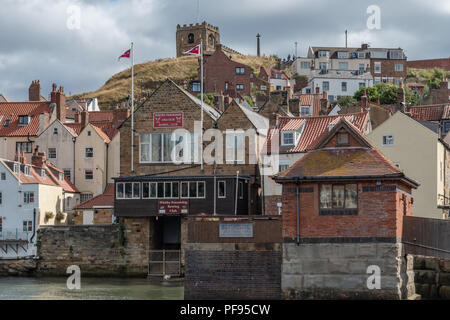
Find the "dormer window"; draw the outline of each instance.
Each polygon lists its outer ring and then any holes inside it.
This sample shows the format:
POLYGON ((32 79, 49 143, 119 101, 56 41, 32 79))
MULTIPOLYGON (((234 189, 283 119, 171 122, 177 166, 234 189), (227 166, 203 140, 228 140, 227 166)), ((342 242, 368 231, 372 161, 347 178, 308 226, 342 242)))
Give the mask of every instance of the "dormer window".
POLYGON ((345 132, 341 133, 338 133, 337 136, 337 145, 340 146, 347 146, 349 143, 349 134, 345 132))
POLYGON ((338 58, 341 59, 347 59, 349 57, 348 52, 344 52, 346 51, 342 52, 338 52, 338 58))
POLYGON ((8 127, 10 123, 10 120, 5 120, 3 127, 4 125, 4 127, 8 127))
POLYGON ((46 178, 46 173, 44 169, 41 169, 41 178, 46 178))
POLYGON ((20 170, 19 164, 15 163, 14 164, 14 169, 13 167, 14 173, 19 174, 19 170, 20 170))
POLYGON ((31 175, 30 172, 30 166, 26 165, 24 168, 24 172, 26 176, 30 176, 31 175))
POLYGON ((287 132, 282 132, 282 145, 285 146, 291 146, 295 144, 295 132, 293 131, 285 131, 287 132))
POLYGON ((26 115, 22 115, 20 116, 19 117, 19 125, 24 126, 28 125, 29 124, 31 120, 31 116, 26 115))
POLYGON ((329 57, 329 51, 319 51, 318 56, 321 57, 329 57))

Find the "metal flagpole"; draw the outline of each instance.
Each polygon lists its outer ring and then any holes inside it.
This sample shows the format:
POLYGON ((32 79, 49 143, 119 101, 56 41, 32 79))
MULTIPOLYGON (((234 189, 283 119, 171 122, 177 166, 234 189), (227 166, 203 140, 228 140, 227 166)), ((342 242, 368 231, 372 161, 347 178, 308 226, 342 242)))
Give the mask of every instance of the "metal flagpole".
POLYGON ((131 172, 134 172, 134 46, 132 41, 131 44, 131 64, 132 62, 131 71, 131 82, 132 80, 131 87, 131 172))
POLYGON ((200 45, 200 50, 201 72, 201 156, 200 154, 201 160, 201 168, 202 172, 204 170, 203 155, 203 125, 204 127, 203 120, 203 103, 204 99, 203 95, 204 95, 203 75, 203 50, 202 39, 200 45))

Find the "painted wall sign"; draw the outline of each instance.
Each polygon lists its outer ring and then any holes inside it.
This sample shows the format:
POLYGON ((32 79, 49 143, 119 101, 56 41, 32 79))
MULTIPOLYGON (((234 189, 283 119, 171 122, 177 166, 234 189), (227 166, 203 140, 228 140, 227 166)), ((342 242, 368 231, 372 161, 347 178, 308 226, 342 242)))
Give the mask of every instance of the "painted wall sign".
POLYGON ((252 238, 253 236, 253 224, 220 224, 219 229, 219 237, 222 238, 252 238))
POLYGON ((161 214, 166 214, 170 215, 175 214, 188 214, 189 205, 188 200, 159 200, 158 203, 158 213, 161 214))
POLYGON ((154 113, 153 116, 153 124, 154 128, 167 128, 182 127, 183 125, 183 112, 176 112, 174 113, 154 113))

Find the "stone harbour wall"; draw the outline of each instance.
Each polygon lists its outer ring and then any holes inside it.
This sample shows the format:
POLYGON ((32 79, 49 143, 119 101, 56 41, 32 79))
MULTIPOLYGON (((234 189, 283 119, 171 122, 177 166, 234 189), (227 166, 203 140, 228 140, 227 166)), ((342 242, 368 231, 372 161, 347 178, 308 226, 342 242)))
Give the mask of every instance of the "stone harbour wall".
POLYGON ((145 243, 139 236, 148 237, 148 224, 143 223, 143 229, 140 222, 125 220, 122 224, 108 225, 70 226, 63 226, 41 227, 38 231, 38 255, 37 274, 44 276, 66 276, 67 266, 76 265, 80 267, 82 276, 120 277, 135 276, 139 277, 148 276, 147 249, 145 243))
POLYGON ((407 271, 408 281, 407 285, 408 295, 409 299, 443 299, 450 300, 450 259, 421 256, 407 255, 407 271))
POLYGON ((321 243, 307 244, 283 243, 282 284, 283 298, 290 299, 401 299, 406 297, 405 287, 406 279, 406 261, 402 258, 403 246, 399 243, 321 243), (368 289, 367 280, 373 273, 368 273, 368 267, 373 265, 378 266, 381 272, 381 289, 368 289))
POLYGON ((35 275, 36 269, 36 260, 32 259, 0 259, 0 277, 11 276, 31 276, 35 275))

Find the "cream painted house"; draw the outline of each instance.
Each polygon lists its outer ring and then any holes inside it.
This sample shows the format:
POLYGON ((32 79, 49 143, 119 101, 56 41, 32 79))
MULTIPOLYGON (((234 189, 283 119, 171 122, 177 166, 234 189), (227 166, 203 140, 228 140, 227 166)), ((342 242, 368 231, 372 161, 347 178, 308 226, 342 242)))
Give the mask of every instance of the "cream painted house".
POLYGON ((99 128, 89 122, 84 128, 77 137, 75 145, 76 150, 75 159, 75 180, 77 188, 80 190, 82 203, 96 196, 104 193, 108 182, 112 183, 112 177, 119 176, 120 164, 120 138, 119 133, 115 135, 112 140, 99 128))
POLYGON ((441 140, 439 136, 439 129, 434 123, 426 122, 420 122, 401 112, 397 112, 371 132, 367 137, 381 152, 401 169, 411 178, 420 183, 418 189, 411 191, 414 199, 413 208, 413 216, 432 218, 442 218, 448 215, 438 206, 443 206, 446 197, 449 198, 448 189, 448 174, 446 161, 449 157, 449 152, 448 145, 441 140))

